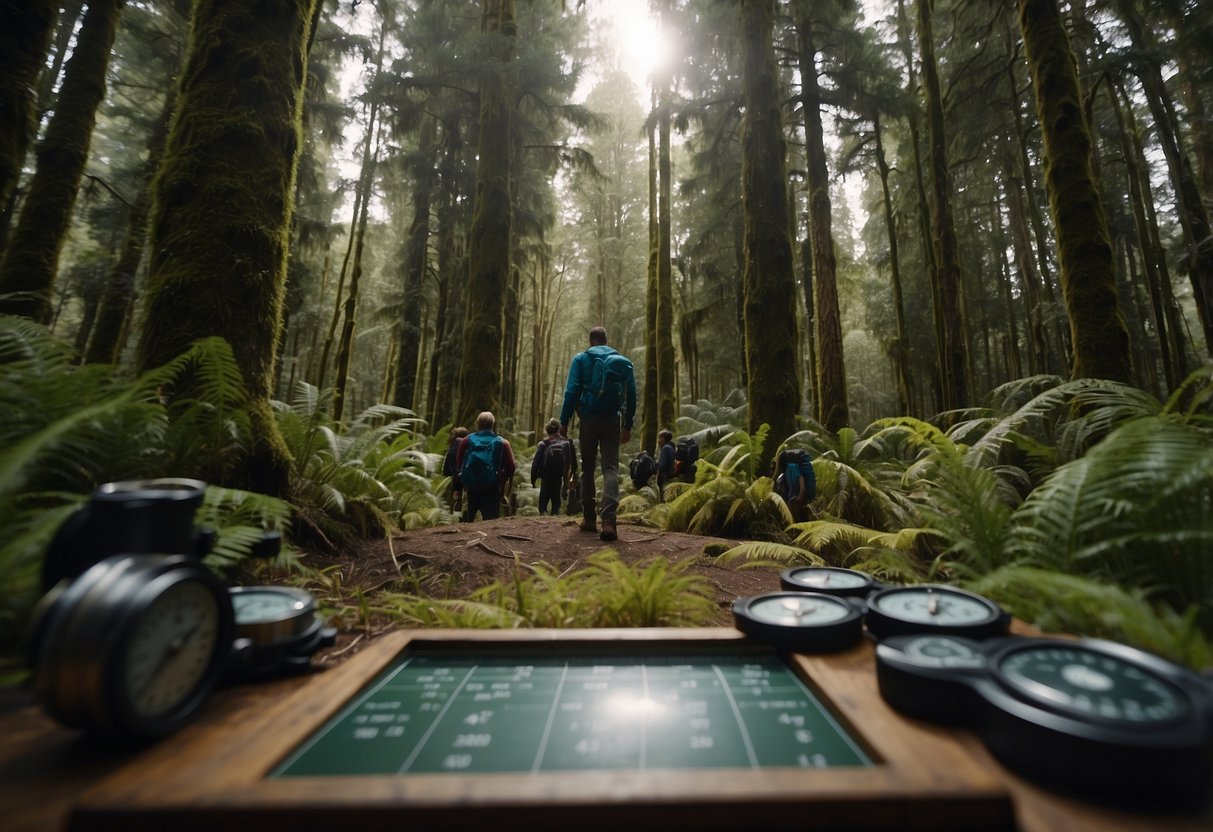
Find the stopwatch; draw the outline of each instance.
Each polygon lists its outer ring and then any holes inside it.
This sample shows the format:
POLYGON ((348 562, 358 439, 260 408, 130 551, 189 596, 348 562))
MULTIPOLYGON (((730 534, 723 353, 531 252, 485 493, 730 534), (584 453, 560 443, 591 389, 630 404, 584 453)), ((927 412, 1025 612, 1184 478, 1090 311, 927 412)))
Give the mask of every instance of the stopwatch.
POLYGON ((194 715, 224 671, 233 643, 233 614, 227 588, 196 560, 182 555, 114 555, 92 566, 72 582, 62 582, 38 605, 30 645, 36 693, 48 712, 64 724, 107 737, 141 741, 153 740, 177 730, 194 715))
POLYGON ((879 691, 888 703, 904 713, 931 721, 966 725, 978 731, 992 752, 1009 767, 1044 784, 1135 803, 1197 803, 1208 800, 1213 784, 1213 685, 1192 672, 1143 651, 1110 641, 1011 637, 980 642, 951 636, 912 635, 891 637, 876 647, 879 691))
POLYGON ((801 566, 784 570, 780 575, 781 589, 788 591, 813 591, 843 597, 864 598, 881 586, 872 576, 860 571, 837 567, 819 566, 801 566))
POLYGON ((984 638, 1007 634, 1011 617, 995 603, 979 595, 951 587, 935 585, 913 585, 881 589, 868 596, 865 620, 869 632, 878 640, 897 635, 916 633, 929 633, 984 638))
POLYGON ((307 667, 313 654, 318 650, 334 643, 337 630, 326 626, 322 617, 318 614, 314 597, 308 592, 296 588, 273 586, 231 587, 229 591, 234 612, 236 639, 248 648, 232 666, 232 676, 264 676, 283 671, 299 670, 307 667))
POLYGON ((862 621, 859 608, 845 599, 819 593, 803 592, 776 592, 736 600, 732 608, 735 624, 738 629, 755 639, 769 643, 780 649, 801 652, 826 652, 845 649, 855 645, 862 638, 862 621))

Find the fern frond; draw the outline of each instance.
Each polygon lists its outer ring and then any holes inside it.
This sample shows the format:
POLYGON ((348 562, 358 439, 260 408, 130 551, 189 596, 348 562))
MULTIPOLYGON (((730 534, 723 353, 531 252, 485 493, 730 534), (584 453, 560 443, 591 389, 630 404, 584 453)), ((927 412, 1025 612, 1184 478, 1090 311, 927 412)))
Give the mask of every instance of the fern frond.
POLYGON ((750 541, 734 546, 717 556, 716 560, 721 563, 733 563, 739 561, 758 561, 764 563, 776 563, 784 566, 791 565, 826 565, 826 561, 818 555, 806 548, 769 541, 750 541))

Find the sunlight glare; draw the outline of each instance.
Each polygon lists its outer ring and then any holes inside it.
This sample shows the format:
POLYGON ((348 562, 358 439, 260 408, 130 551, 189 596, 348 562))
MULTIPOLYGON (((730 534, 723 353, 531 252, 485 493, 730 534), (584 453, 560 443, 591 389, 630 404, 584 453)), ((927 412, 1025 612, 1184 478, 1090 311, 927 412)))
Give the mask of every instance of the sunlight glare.
POLYGON ((648 0, 607 0, 602 3, 601 13, 610 20, 612 36, 617 49, 622 67, 642 88, 647 86, 649 75, 669 60, 669 46, 659 30, 657 22, 649 13, 648 0))
POLYGON ((621 694, 610 698, 605 704, 606 711, 615 719, 628 722, 643 721, 649 721, 659 718, 665 710, 665 706, 647 697, 625 694, 621 694))

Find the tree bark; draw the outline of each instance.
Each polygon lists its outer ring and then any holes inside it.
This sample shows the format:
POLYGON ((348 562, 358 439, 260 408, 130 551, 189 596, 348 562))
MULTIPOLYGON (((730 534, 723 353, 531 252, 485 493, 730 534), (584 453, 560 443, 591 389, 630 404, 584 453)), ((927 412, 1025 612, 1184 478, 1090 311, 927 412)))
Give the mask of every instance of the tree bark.
POLYGON ((1055 0, 1018 0, 1019 18, 1036 99, 1036 106, 1044 143, 1046 183, 1060 252, 1062 290, 1069 317, 1073 351, 1072 378, 1096 377, 1130 383, 1131 373, 1128 332, 1118 307, 1111 243, 1104 211, 1090 164, 1092 137, 1084 112, 1074 56, 1055 0))
MULTIPOLYGON (((672 193, 671 142, 670 138, 671 122, 670 102, 672 81, 672 73, 662 74, 659 93, 658 146, 658 212, 657 311, 658 419, 662 426, 672 429, 676 418, 680 393, 676 367, 674 340, 674 298, 671 261, 672 193)), ((668 0, 663 0, 661 22, 663 29, 669 25, 670 7, 668 0)))
POLYGON ((433 119, 427 117, 421 128, 412 199, 413 215, 407 236, 406 250, 403 267, 403 315, 399 332, 400 349, 393 402, 399 407, 414 408, 414 380, 419 357, 422 288, 427 264, 430 229, 430 214, 435 177, 433 158, 435 127, 433 119))
POLYGON ((308 43, 316 0, 201 0, 196 5, 176 110, 155 188, 149 236, 150 263, 146 321, 137 353, 140 370, 158 366, 181 354, 198 338, 218 335, 230 342, 247 389, 253 443, 238 469, 215 481, 276 495, 286 494, 291 461, 269 407, 281 320, 295 173, 301 141, 301 118, 308 43))
POLYGON ((932 16, 934 0, 918 0, 919 41, 922 60, 922 78, 926 101, 930 180, 932 196, 932 240, 937 268, 935 285, 933 290, 937 357, 944 410, 953 410, 969 406, 968 355, 966 347, 962 276, 951 199, 951 188, 941 87, 935 53, 932 16))
POLYGON ((123 344, 123 335, 134 307, 136 274, 144 254, 147 235, 147 223, 152 197, 152 181, 162 158, 170 121, 176 102, 176 86, 167 91, 161 113, 148 144, 148 156, 139 194, 129 213, 127 233, 119 257, 107 277, 84 357, 85 363, 116 363, 123 344))
MULTIPOLYGON (((655 455, 658 431, 663 428, 658 407, 659 388, 658 383, 658 288, 657 269, 658 247, 658 185, 656 124, 647 131, 649 156, 648 175, 648 246, 645 319, 645 371, 642 398, 643 424, 642 447, 655 455)), ((655 104, 657 94, 654 90, 653 96, 655 104)))
POLYGON ((805 120, 809 227, 813 267, 815 338, 817 368, 816 419, 832 433, 849 424, 849 414, 840 312, 837 293, 837 272, 835 248, 832 233, 831 205, 821 112, 821 99, 815 55, 817 51, 814 41, 811 20, 806 16, 797 22, 803 114, 805 120))
POLYGON ((469 277, 466 296, 462 360, 460 367, 458 411, 470 425, 479 411, 498 410, 501 402, 505 309, 510 275, 511 205, 511 128, 513 101, 511 77, 516 35, 514 0, 482 0, 482 30, 490 36, 490 53, 479 86, 480 103, 476 194, 469 253, 469 277))
POLYGON ((1167 160, 1177 201, 1177 211, 1188 249, 1188 273, 1205 340, 1207 353, 1213 354, 1213 230, 1189 156, 1183 147, 1178 134, 1178 120, 1175 115, 1172 100, 1163 79, 1159 60, 1152 56, 1157 53, 1156 45, 1146 31, 1145 25, 1133 4, 1127 0, 1119 0, 1118 6, 1135 48, 1135 71, 1144 86, 1146 101, 1153 116, 1158 142, 1167 160))
POLYGON ((58 268, 60 253, 69 228, 79 185, 86 164, 98 107, 106 94, 106 71, 124 0, 99 0, 91 3, 81 25, 74 53, 68 61, 55 112, 36 151, 37 165, 17 223, 0 262, 0 296, 12 293, 12 297, 0 298, 0 313, 15 314, 46 323, 50 312, 51 295, 58 268))
POLYGON ((777 445, 794 432, 801 398, 795 353, 798 344, 795 283, 789 230, 785 150, 778 80, 772 42, 775 0, 742 0, 740 6, 745 114, 742 131, 742 195, 744 222, 744 305, 750 434, 756 433, 764 423, 769 424, 771 441, 767 442, 754 470, 767 471, 777 445))
POLYGON ((44 67, 58 13, 58 3, 51 0, 5 0, 0 6, 0 209, 8 205, 19 180, 28 147, 37 129, 37 105, 34 89, 40 72, 44 67))
POLYGON ((876 159, 881 180, 883 208, 890 253, 890 279, 894 305, 896 328, 895 341, 892 347, 895 377, 898 391, 900 414, 914 415, 910 384, 909 337, 906 323, 900 271, 899 249, 895 217, 889 184, 890 169, 885 156, 879 114, 874 112, 873 119, 876 159))

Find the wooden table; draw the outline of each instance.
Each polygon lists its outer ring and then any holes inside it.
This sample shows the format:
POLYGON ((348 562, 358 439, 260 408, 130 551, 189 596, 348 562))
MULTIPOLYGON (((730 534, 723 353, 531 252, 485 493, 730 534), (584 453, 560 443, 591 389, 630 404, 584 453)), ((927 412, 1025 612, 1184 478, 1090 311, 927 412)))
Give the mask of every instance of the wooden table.
POLYGON ((279 829, 402 828, 479 828, 493 820, 539 828, 738 828, 741 821, 765 821, 796 828, 1014 828, 1036 832, 1059 830, 1138 830, 1142 832, 1181 832, 1213 829, 1213 815, 1151 816, 1073 799, 1041 789, 1002 768, 974 735, 907 720, 886 706, 876 690, 873 649, 869 642, 839 655, 795 657, 796 667, 844 723, 855 726, 881 765, 865 770, 678 772, 565 772, 549 775, 424 775, 266 780, 266 772, 334 713, 405 646, 509 642, 592 650, 606 643, 738 645, 740 635, 729 629, 597 631, 428 631, 389 635, 345 664, 311 677, 227 688, 214 695, 197 721, 178 734, 146 750, 124 750, 95 745, 50 721, 34 704, 18 699, 0 707, 0 830, 191 829, 241 828, 255 823, 259 832, 279 829))

